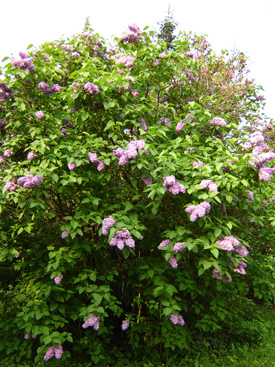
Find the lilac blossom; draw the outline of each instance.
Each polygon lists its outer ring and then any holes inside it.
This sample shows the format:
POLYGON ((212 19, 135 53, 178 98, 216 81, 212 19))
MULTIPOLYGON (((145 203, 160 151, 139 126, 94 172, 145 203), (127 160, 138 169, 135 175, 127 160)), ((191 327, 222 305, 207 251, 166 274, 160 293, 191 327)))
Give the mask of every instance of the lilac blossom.
POLYGON ((99 328, 99 326, 100 316, 96 316, 92 314, 91 313, 89 317, 81 327, 85 329, 89 327, 93 327, 95 331, 96 330, 100 329, 99 328))
POLYGON ((37 157, 37 154, 34 152, 29 152, 27 155, 27 160, 31 160, 37 157))
POLYGON ((159 54, 159 58, 162 59, 166 57, 166 55, 163 51, 163 53, 159 54))
POLYGON ((15 191, 16 189, 20 187, 20 185, 16 184, 15 181, 16 181, 14 177, 13 179, 12 179, 5 184, 4 187, 5 190, 9 190, 11 192, 15 191))
POLYGON ((122 65, 122 64, 126 66, 127 68, 131 68, 132 67, 134 62, 136 58, 130 55, 126 55, 120 54, 115 56, 117 57, 116 64, 118 65, 122 65))
POLYGON ((183 320, 182 316, 177 316, 173 314, 170 314, 169 317, 172 323, 176 325, 179 324, 177 325, 183 326, 185 325, 185 321, 183 320))
POLYGON ((60 276, 56 276, 54 279, 55 284, 58 284, 56 285, 60 284, 61 280, 62 282, 63 277, 62 273, 60 276))
POLYGON ((128 26, 130 32, 127 33, 123 35, 120 39, 120 41, 125 42, 123 43, 128 43, 137 42, 140 40, 142 33, 142 32, 138 26, 134 24, 128 26))
POLYGON ((163 123, 165 126, 170 127, 171 127, 171 120, 168 118, 161 117, 159 121, 157 121, 157 125, 158 123, 159 125, 163 123))
POLYGON ((54 356, 57 358, 55 359, 60 359, 63 353, 63 349, 61 344, 59 344, 58 347, 51 346, 47 351, 44 357, 44 360, 47 361, 54 356))
POLYGON ((230 251, 234 251, 234 246, 238 246, 240 243, 235 237, 231 235, 232 236, 227 236, 219 239, 216 243, 219 244, 222 249, 223 250, 230 251))
POLYGON ((203 165, 204 165, 202 161, 198 160, 198 162, 194 161, 191 162, 191 164, 194 168, 194 166, 199 166, 203 167, 203 165))
POLYGON ((71 52, 73 47, 73 45, 61 45, 61 48, 66 51, 71 52))
POLYGON ((57 84, 52 85, 54 86, 49 87, 49 85, 43 81, 38 84, 39 91, 46 95, 49 95, 54 94, 61 91, 63 88, 57 84))
POLYGON ((13 59, 11 63, 15 68, 24 70, 33 71, 35 70, 35 67, 32 61, 34 59, 30 57, 30 56, 25 53, 21 52, 19 52, 19 57, 20 55, 21 60, 15 60, 13 59))
POLYGON ((202 217, 207 213, 209 213, 211 207, 209 203, 205 201, 196 206, 194 205, 189 205, 185 210, 185 212, 190 213, 191 213, 190 220, 192 222, 196 221, 197 219, 202 217))
POLYGON ((129 320, 123 320, 122 322, 121 329, 124 331, 128 329, 129 327, 129 320))
POLYGON ((248 193, 248 199, 246 199, 250 202, 252 202, 254 199, 252 191, 248 190, 245 191, 248 193))
POLYGON ((234 266, 233 271, 238 273, 242 275, 245 275, 246 273, 245 269, 243 268, 247 267, 247 264, 242 261, 240 261, 237 268, 235 268, 234 266))
POLYGON ((234 252, 238 254, 243 257, 248 257, 246 256, 250 253, 249 252, 244 246, 239 246, 241 247, 236 247, 234 248, 234 252))
POLYGON ((107 235, 109 232, 109 228, 113 227, 115 223, 115 221, 113 217, 114 216, 109 216, 108 218, 104 218, 103 222, 102 223, 102 233, 103 235, 107 235))
POLYGON ((146 185, 151 185, 152 183, 152 177, 149 175, 145 177, 140 178, 143 180, 141 181, 144 181, 146 185))
POLYGON ((164 182, 163 183, 163 187, 166 187, 168 191, 175 195, 179 194, 180 193, 185 193, 186 191, 186 190, 183 185, 178 182, 177 183, 174 175, 170 175, 172 176, 163 177, 164 182))
POLYGON ((115 236, 110 240, 110 245, 113 246, 117 246, 118 249, 122 251, 125 246, 125 245, 131 248, 134 248, 135 246, 135 242, 131 236, 128 230, 127 229, 125 230, 121 230, 116 232, 115 236))
POLYGON ((37 111, 35 114, 36 116, 39 120, 43 118, 44 117, 44 113, 41 111, 37 111))
POLYGON ((159 244, 158 249, 160 249, 162 247, 168 247, 168 245, 169 245, 171 241, 169 240, 165 240, 163 241, 159 244))
POLYGON ((176 252, 182 252, 183 250, 183 246, 185 242, 178 242, 180 243, 175 243, 174 248, 173 246, 173 251, 176 252))
POLYGON ((249 142, 254 146, 258 145, 259 143, 264 142, 265 138, 264 137, 260 131, 257 131, 252 134, 251 135, 249 139, 249 142))
POLYGON ((128 163, 131 159, 135 159, 138 153, 138 149, 144 149, 145 142, 143 141, 145 140, 131 140, 129 144, 127 146, 126 150, 119 148, 115 150, 113 150, 113 154, 119 159, 119 165, 124 165, 128 163))
POLYGON ((172 268, 177 268, 178 266, 177 260, 176 260, 175 256, 171 255, 169 259, 169 264, 170 264, 172 268))
POLYGON ((30 338, 30 334, 26 333, 28 334, 25 334, 24 339, 26 340, 30 338))
POLYGON ((217 279, 222 280, 222 276, 221 275, 217 269, 213 269, 212 272, 212 277, 217 279))
POLYGON ((17 183, 21 185, 23 185, 24 188, 32 188, 41 184, 43 180, 43 176, 35 176, 31 174, 28 174, 28 175, 21 177, 17 180, 17 183))
POLYGON ((61 359, 61 357, 63 353, 63 349, 61 344, 60 343, 56 349, 55 347, 55 355, 56 359, 61 359))
POLYGON ((99 93, 99 88, 94 84, 90 82, 87 82, 84 86, 84 90, 88 93, 96 95, 99 93))
POLYGON ((69 236, 69 232, 67 231, 63 231, 61 235, 62 240, 63 239, 68 237, 69 236))
POLYGON ((0 82, 0 102, 7 102, 9 97, 10 97, 11 93, 11 89, 7 87, 6 83, 2 82, 0 82))
POLYGON ((224 119, 219 117, 217 117, 213 118, 210 122, 209 120, 210 125, 217 126, 226 126, 226 123, 224 119))
POLYGON ((74 170, 76 168, 76 164, 74 163, 68 163, 68 169, 70 170, 74 170))
POLYGON ((97 154, 95 153, 88 152, 87 155, 88 157, 90 162, 96 164, 98 172, 99 171, 100 171, 104 169, 105 168, 105 164, 103 160, 98 160, 97 158, 97 154))
POLYGON ((137 121, 140 123, 140 124, 143 130, 146 131, 148 130, 147 124, 146 124, 145 120, 144 120, 140 118, 139 117, 137 121))
POLYGON ((177 123, 176 130, 178 132, 182 130, 185 125, 186 127, 186 123, 184 121, 180 121, 177 123))
POLYGON ((202 180, 200 184, 202 187, 203 188, 207 188, 209 192, 210 191, 218 191, 218 188, 216 184, 211 180, 202 180))
POLYGON ((160 64, 161 60, 157 59, 156 59, 154 63, 154 66, 158 66, 160 64))
POLYGON ((71 57, 75 58, 79 58, 80 56, 81 55, 77 52, 72 52, 71 57))

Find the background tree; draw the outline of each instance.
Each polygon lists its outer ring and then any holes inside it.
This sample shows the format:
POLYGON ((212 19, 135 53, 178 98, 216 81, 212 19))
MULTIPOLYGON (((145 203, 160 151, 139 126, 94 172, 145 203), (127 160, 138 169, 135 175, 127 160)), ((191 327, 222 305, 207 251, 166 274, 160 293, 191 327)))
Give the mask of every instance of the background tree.
POLYGON ((173 16, 173 11, 170 11, 170 6, 169 6, 167 14, 163 21, 156 23, 159 25, 159 29, 157 34, 156 35, 158 39, 164 41, 167 45, 167 49, 171 49, 173 48, 172 43, 175 39, 177 37, 173 34, 178 24, 175 20, 173 16))

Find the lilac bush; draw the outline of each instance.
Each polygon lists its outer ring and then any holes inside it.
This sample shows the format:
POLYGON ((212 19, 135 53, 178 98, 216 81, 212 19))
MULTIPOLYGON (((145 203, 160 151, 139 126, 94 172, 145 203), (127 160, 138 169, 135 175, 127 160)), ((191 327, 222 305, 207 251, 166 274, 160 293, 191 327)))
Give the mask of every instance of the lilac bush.
POLYGON ((150 356, 160 352, 165 364, 174 349, 184 358, 184 352, 218 331, 221 338, 241 330, 239 320, 260 301, 266 303, 274 301, 274 228, 275 223, 274 194, 275 125, 260 112, 263 105, 262 90, 245 75, 246 57, 240 53, 216 56, 206 38, 183 33, 171 48, 152 42, 153 32, 142 31, 134 23, 112 46, 89 28, 72 39, 45 43, 40 49, 20 53, 20 60, 12 60, 2 69, 0 88, 1 178, 0 203, 1 219, 0 224, 1 242, 0 249, 2 310, 0 343, 2 354, 6 350, 19 362, 36 351, 35 363, 65 363, 68 358, 95 365, 112 364, 119 354, 136 361, 144 353, 150 356), (23 336, 36 335, 35 340, 23 336))

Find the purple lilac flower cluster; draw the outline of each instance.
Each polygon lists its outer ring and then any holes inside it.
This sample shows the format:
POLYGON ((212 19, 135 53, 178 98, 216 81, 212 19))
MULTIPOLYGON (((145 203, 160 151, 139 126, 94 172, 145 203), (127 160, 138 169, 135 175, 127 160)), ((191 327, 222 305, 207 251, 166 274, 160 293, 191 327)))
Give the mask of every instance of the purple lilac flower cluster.
POLYGON ((170 127, 171 127, 171 122, 170 118, 167 118, 161 117, 159 121, 157 121, 157 124, 162 124, 162 122, 165 126, 170 127))
POLYGON ((21 60, 15 60, 13 59, 11 63, 15 68, 24 70, 33 71, 35 70, 35 67, 32 61, 33 59, 28 54, 21 52, 19 52, 19 57, 20 55, 21 60))
POLYGON ((238 254, 243 257, 248 257, 246 256, 250 253, 249 252, 244 246, 240 246, 240 243, 234 236, 230 235, 232 236, 228 236, 220 238, 216 243, 219 244, 222 249, 222 250, 231 251, 238 254))
POLYGON ((99 88, 94 84, 90 82, 87 82, 84 86, 84 90, 88 93, 96 95, 99 93, 99 88))
POLYGON ((196 163, 196 161, 192 161, 191 164, 194 168, 194 166, 199 166, 203 167, 203 165, 204 165, 202 161, 198 160, 196 163))
POLYGON ((143 180, 141 181, 144 181, 146 185, 151 185, 152 183, 152 177, 149 175, 145 177, 140 178, 143 180))
POLYGON ((167 55, 163 52, 164 53, 159 54, 159 57, 160 59, 164 59, 166 56, 167 55))
POLYGON ((21 177, 17 180, 17 183, 21 185, 23 185, 24 188, 32 188, 41 184, 43 180, 43 176, 35 176, 31 174, 28 174, 28 175, 21 177))
POLYGON ((122 322, 121 329, 124 331, 128 329, 129 327, 129 320, 123 320, 122 322))
POLYGON ((127 145, 127 149, 125 150, 121 148, 119 148, 113 151, 113 153, 119 160, 119 165, 124 165, 128 163, 129 163, 129 161, 136 158, 138 153, 139 148, 140 149, 144 149, 145 142, 141 139, 142 140, 131 140, 129 144, 127 145))
POLYGON ((98 157, 96 153, 94 153, 88 152, 87 155, 88 157, 90 162, 96 164, 98 172, 99 171, 100 171, 104 169, 105 167, 104 161, 102 160, 98 160, 97 157, 98 157))
POLYGON ((108 218, 104 218, 103 222, 102 223, 102 233, 103 235, 107 235, 109 233, 109 229, 114 226, 115 222, 114 218, 112 217, 114 216, 109 216, 108 218))
POLYGON ((236 268, 232 259, 230 259, 230 266, 234 267, 233 268, 233 271, 242 275, 245 275, 246 273, 245 269, 243 268, 247 267, 247 264, 245 262, 241 261, 239 263, 237 267, 236 268))
POLYGON ((42 119, 44 117, 44 113, 40 110, 41 111, 37 111, 35 114, 38 120, 42 119))
POLYGON ((176 126, 176 131, 178 132, 182 130, 185 125, 186 127, 186 122, 182 121, 179 121, 176 126))
POLYGON ((202 180, 200 184, 202 187, 203 188, 207 188, 209 192, 210 191, 218 191, 218 187, 217 186, 213 181, 209 179, 210 180, 202 180))
POLYGON ((47 361, 54 356, 57 358, 55 359, 60 359, 63 353, 63 349, 61 344, 59 344, 58 347, 51 346, 47 351, 44 357, 44 360, 47 361))
POLYGON ((92 33, 91 33, 87 30, 86 29, 82 35, 84 37, 88 40, 90 40, 92 37, 93 36, 92 33))
MULTIPOLYGON (((217 279, 222 280, 222 276, 217 269, 213 269, 212 272, 212 277, 217 279)), ((232 282, 232 280, 229 276, 225 276, 224 280, 228 282, 232 282)))
POLYGON ((113 246, 117 246, 117 248, 122 251, 125 245, 131 248, 134 248, 135 246, 135 242, 133 238, 131 236, 128 230, 119 230, 121 231, 117 231, 115 235, 110 241, 110 245, 113 246))
POLYGON ((213 119, 209 121, 209 124, 213 126, 226 126, 226 123, 224 119, 219 117, 217 117, 213 118, 213 119))
POLYGON ((35 339, 38 337, 31 332, 30 334, 26 333, 28 334, 25 334, 24 339, 27 340, 30 338, 35 339))
POLYGON ((140 40, 142 32, 138 26, 134 24, 128 26, 130 32, 127 33, 123 35, 120 39, 120 41, 125 42, 123 43, 128 43, 137 42, 140 40))
POLYGON ((160 249, 162 247, 168 247, 168 245, 169 245, 171 241, 169 240, 165 240, 163 241, 159 244, 158 249, 160 249))
POLYGON ((62 240, 63 239, 68 237, 69 236, 69 232, 67 231, 63 231, 61 235, 62 240))
POLYGON ((21 186, 15 183, 16 181, 14 177, 13 179, 12 179, 5 184, 4 187, 5 190, 9 190, 11 192, 15 191, 16 189, 20 187, 21 186))
POLYGON ((61 280, 62 282, 63 277, 62 273, 60 276, 56 276, 54 279, 55 284, 58 284, 56 285, 60 284, 61 280))
POLYGON ((76 164, 74 163, 69 163, 67 164, 69 171, 70 169, 70 171, 75 169, 76 168, 76 164))
POLYGON ((8 99, 11 95, 11 88, 10 90, 4 82, 1 82, 0 85, 0 102, 7 102, 8 99))
POLYGON ((163 187, 166 187, 168 191, 175 195, 179 194, 180 193, 186 193, 186 190, 183 185, 178 182, 177 183, 174 175, 170 175, 172 176, 163 177, 164 182, 163 183, 163 187))
POLYGON ((183 252, 183 246, 185 242, 178 242, 177 244, 176 242, 173 248, 173 251, 176 252, 183 252))
POLYGON ((38 84, 39 91, 46 95, 49 95, 54 94, 61 91, 62 89, 62 87, 57 84, 52 85, 54 86, 49 87, 49 86, 45 81, 44 83, 43 81, 38 84))
POLYGON ((248 199, 246 199, 250 202, 252 202, 254 199, 252 191, 248 190, 245 191, 248 193, 248 199))
POLYGON ((185 210, 185 212, 190 213, 191 213, 190 220, 192 222, 196 221, 197 219, 202 217, 207 213, 209 213, 211 207, 209 203, 205 201, 204 202, 198 205, 197 206, 193 205, 188 206, 185 210))
POLYGON ((174 325, 178 325, 177 324, 181 326, 184 326, 185 324, 185 322, 183 318, 181 317, 183 316, 177 316, 173 314, 170 314, 169 317, 171 321, 174 325))
POLYGON ((7 158, 12 157, 10 156, 14 154, 14 152, 9 149, 6 149, 3 153, 1 157, 0 155, 0 164, 4 162, 7 158))
POLYGON ((37 154, 34 152, 29 152, 27 155, 27 160, 31 160, 37 157, 37 154))
POLYGON ((174 269, 178 267, 178 263, 174 255, 171 255, 169 259, 169 261, 168 261, 172 268, 174 268, 174 269))
POLYGON ((146 124, 145 120, 144 120, 140 118, 139 117, 137 121, 140 123, 140 124, 143 130, 146 131, 148 130, 147 124, 146 124))
POLYGON ((118 65, 122 65, 122 64, 126 66, 127 68, 131 68, 132 67, 135 60, 135 57, 134 57, 130 55, 119 54, 119 55, 114 56, 111 58, 117 58, 116 63, 118 65))
POLYGON ((0 131, 4 129, 6 125, 6 121, 4 117, 3 119, 0 119, 0 131))
POLYGON ((92 314, 91 313, 89 317, 81 327, 85 329, 89 327, 93 327, 95 331, 96 330, 100 329, 99 328, 100 316, 96 316, 92 314))

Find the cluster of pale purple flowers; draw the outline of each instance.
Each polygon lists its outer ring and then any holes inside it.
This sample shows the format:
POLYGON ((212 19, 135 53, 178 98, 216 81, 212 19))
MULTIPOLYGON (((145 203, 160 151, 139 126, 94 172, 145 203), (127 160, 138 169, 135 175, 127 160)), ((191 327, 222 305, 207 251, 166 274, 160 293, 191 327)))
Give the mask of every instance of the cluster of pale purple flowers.
POLYGON ((28 334, 25 334, 24 339, 27 340, 30 338, 35 339, 38 337, 31 332, 30 334, 26 333, 28 334))
POLYGON ((254 148, 251 155, 249 156, 254 160, 249 162, 251 165, 259 171, 259 179, 265 181, 269 181, 271 180, 271 176, 275 171, 275 167, 266 167, 265 165, 269 163, 270 160, 275 159, 275 153, 270 151, 265 153, 262 153, 263 150, 265 150, 269 149, 267 145, 267 144, 264 143, 264 137, 261 132, 257 131, 257 132, 253 133, 250 138, 248 143, 251 143, 254 147, 254 148))
POLYGON ((248 198, 246 199, 250 202, 251 202, 255 199, 254 198, 252 191, 248 190, 245 191, 248 193, 248 198))
POLYGON ((180 193, 185 193, 186 191, 186 190, 183 185, 178 182, 177 183, 174 175, 170 175, 172 176, 163 177, 164 182, 163 183, 163 187, 167 188, 168 191, 175 195, 179 194, 180 193))
POLYGON ((178 242, 177 244, 176 242, 173 248, 173 251, 176 252, 183 252, 183 246, 185 242, 178 242))
POLYGON ((39 91, 46 95, 49 95, 54 94, 61 91, 62 89, 62 87, 57 84, 52 85, 54 86, 49 87, 48 83, 41 81, 38 85, 39 91))
POLYGON ((31 160, 37 157, 37 154, 34 152, 29 152, 27 155, 27 160, 31 160))
POLYGON ((110 241, 110 245, 113 246, 117 246, 117 248, 122 251, 125 245, 131 248, 134 248, 135 246, 135 242, 133 238, 131 236, 128 230, 119 230, 121 231, 117 231, 115 235, 110 241))
POLYGON ((203 167, 203 165, 204 165, 202 161, 198 160, 196 163, 196 161, 192 161, 191 164, 191 166, 196 167, 194 166, 199 166, 203 167))
POLYGON ((62 45, 61 48, 66 51, 69 52, 71 52, 73 47, 73 45, 62 45))
MULTIPOLYGON (((174 255, 170 255, 170 257, 168 261, 172 268, 174 268, 174 269, 178 267, 178 263, 174 255)), ((180 243, 175 243, 174 248, 173 246, 173 251, 177 253, 179 252, 183 252, 183 246, 184 242, 178 242, 180 243)), ((163 247, 168 247, 171 241, 169 240, 164 240, 159 244, 158 249, 162 248, 163 247)))
POLYGON ((168 247, 168 245, 169 245, 171 241, 169 240, 165 240, 163 241, 159 244, 158 249, 160 249, 162 247, 168 247))
POLYGON ((76 164, 74 163, 68 163, 67 165, 69 170, 74 170, 76 168, 76 164))
POLYGON ((61 344, 59 344, 58 347, 51 346, 47 351, 44 357, 44 360, 47 361, 54 356, 57 358, 55 359, 60 359, 63 353, 63 349, 61 344))
POLYGON ((96 95, 99 93, 99 88, 94 84, 90 82, 87 82, 84 86, 84 90, 88 93, 96 95))
POLYGON ((9 149, 6 149, 3 153, 1 157, 0 155, 0 164, 4 162, 7 158, 12 157, 10 156, 14 154, 14 152, 9 149))
POLYGON ((213 126, 226 126, 226 123, 224 119, 219 117, 217 117, 213 118, 213 119, 209 121, 209 124, 213 126))
POLYGON ((4 129, 6 125, 6 121, 4 117, 3 119, 0 119, 0 131, 4 129))
POLYGON ((243 268, 247 267, 247 264, 245 262, 241 261, 239 263, 237 267, 236 268, 232 259, 230 259, 230 263, 228 264, 233 267, 233 271, 242 275, 245 275, 246 273, 245 269, 243 268))
POLYGON ((86 29, 82 35, 84 37, 88 40, 90 40, 92 37, 93 36, 92 33, 91 33, 87 30, 86 29))
POLYGON ((191 213, 190 220, 192 222, 196 221, 198 218, 202 218, 206 213, 209 213, 211 207, 209 203, 205 201, 204 202, 198 205, 197 206, 193 205, 188 206, 185 210, 185 212, 190 213, 191 213))
POLYGON ((102 223, 102 233, 103 235, 107 235, 109 233, 109 229, 114 226, 115 222, 114 218, 112 217, 114 216, 109 216, 108 218, 104 218, 103 222, 102 223))
POLYGON ((35 176, 31 174, 28 174, 28 175, 21 177, 17 180, 17 183, 21 185, 23 185, 24 188, 32 188, 41 184, 43 180, 43 176, 35 176))
POLYGON ((249 252, 244 246, 240 246, 240 243, 234 236, 230 235, 232 236, 227 236, 219 239, 216 243, 219 244, 222 249, 222 250, 231 251, 238 254, 243 257, 248 257, 246 256, 250 253, 249 252))
POLYGON ((16 189, 20 187, 20 185, 16 184, 16 179, 14 178, 12 179, 5 184, 4 187, 5 190, 9 190, 11 192, 15 191, 16 189))
POLYGON ((164 59, 166 56, 167 55, 163 52, 164 53, 159 54, 159 57, 160 59, 164 59))
POLYGON ((1 82, 0 85, 0 102, 7 102, 8 99, 11 94, 11 88, 10 90, 4 82, 1 82))
POLYGON ((137 42, 140 40, 142 32, 138 26, 134 24, 128 26, 130 32, 127 33, 123 35, 120 39, 120 41, 122 41, 125 43, 137 42))
POLYGON ((124 165, 128 163, 129 163, 129 161, 133 159, 134 160, 137 156, 139 148, 140 149, 144 149, 145 142, 141 139, 142 140, 131 140, 129 144, 127 145, 127 149, 125 150, 121 148, 119 148, 113 151, 113 153, 119 160, 119 165, 124 165))
MULTIPOLYGON (((214 268, 212 271, 212 277, 217 279, 222 280, 222 276, 217 269, 214 268)), ((225 276, 224 280, 228 282, 231 282, 232 280, 229 276, 225 276)))
POLYGON ((194 116, 192 114, 188 114, 188 116, 187 114, 184 121, 180 121, 177 123, 176 130, 178 132, 182 130, 184 126, 186 126, 189 121, 190 120, 194 119, 194 116))
POLYGON ((98 172, 99 171, 100 171, 104 169, 105 167, 104 161, 102 160, 98 160, 97 157, 98 157, 96 153, 94 153, 88 152, 87 155, 90 162, 96 164, 98 172))
POLYGON ((126 55, 120 54, 112 57, 113 58, 117 58, 116 63, 116 64, 121 65, 123 64, 124 65, 128 68, 130 68, 132 67, 135 60, 135 57, 134 57, 130 55, 126 55))
POLYGON ((100 316, 96 316, 92 314, 91 313, 89 317, 81 327, 85 329, 89 327, 93 327, 95 331, 96 330, 100 329, 99 328, 100 316))
POLYGON ((21 60, 15 60, 13 59, 11 63, 15 68, 24 70, 33 71, 35 70, 35 67, 32 61, 33 59, 28 54, 21 52, 19 52, 19 57, 20 55, 21 60))
POLYGON ((121 329, 124 331, 128 329, 129 327, 129 320, 123 320, 122 322, 121 329))
POLYGON ((67 231, 63 231, 61 235, 62 240, 63 239, 68 237, 69 236, 69 232, 67 231))
POLYGON ((177 324, 181 326, 184 326, 185 324, 185 322, 183 318, 181 317, 183 316, 177 316, 173 314, 170 314, 169 317, 171 321, 174 325, 178 325, 177 324))
POLYGON ((137 119, 137 120, 140 124, 143 130, 146 131, 148 130, 147 124, 146 124, 145 120, 144 120, 140 118, 137 119))
POLYGON ((167 118, 161 117, 159 121, 157 121, 157 125, 158 123, 159 125, 163 123, 165 126, 170 127, 171 127, 171 122, 170 118, 167 118))
POLYGON ((41 111, 37 111, 35 114, 38 120, 42 119, 44 117, 44 113, 40 110, 41 111))
POLYGON ((161 60, 157 59, 156 59, 154 63, 154 66, 158 66, 161 62, 161 60))
POLYGON ((210 180, 202 180, 200 184, 202 187, 203 188, 207 188, 209 192, 210 191, 218 191, 218 187, 217 186, 213 181, 209 179, 210 180))
POLYGON ((63 277, 62 273, 60 276, 56 276, 54 279, 55 284, 58 284, 56 285, 60 284, 61 280, 62 282, 63 277))
POLYGON ((145 182, 146 185, 151 185, 152 183, 152 178, 149 174, 148 176, 144 177, 141 178, 143 182, 145 182))

